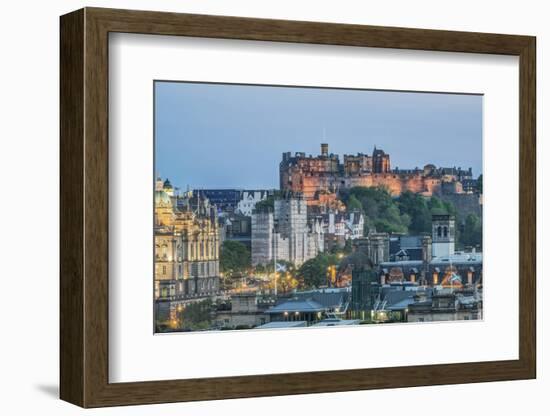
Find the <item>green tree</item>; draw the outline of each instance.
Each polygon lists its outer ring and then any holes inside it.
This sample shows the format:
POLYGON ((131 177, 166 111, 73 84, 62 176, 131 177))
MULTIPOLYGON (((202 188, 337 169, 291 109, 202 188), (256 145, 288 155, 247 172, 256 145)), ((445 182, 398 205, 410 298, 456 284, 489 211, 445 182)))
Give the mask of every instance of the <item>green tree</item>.
POLYGON ((265 199, 256 203, 253 211, 254 213, 263 212, 273 212, 274 208, 274 204, 275 200, 282 197, 283 196, 281 191, 276 190, 270 195, 265 199))
POLYGON ((395 200, 387 189, 382 187, 355 187, 348 190, 343 190, 340 196, 348 210, 356 208, 359 202, 362 211, 365 217, 365 227, 367 232, 372 229, 381 232, 406 233, 411 220, 410 216, 406 213, 401 213, 395 200))
POLYGON ((263 200, 256 203, 253 210, 254 213, 265 212, 272 212, 274 209, 274 204, 275 198, 272 196, 268 196, 267 198, 263 200))
POLYGON ((464 229, 460 236, 460 242, 465 246, 469 246, 474 247, 482 245, 482 224, 481 220, 476 214, 470 214, 466 217, 464 225, 464 229))
POLYGON ((442 214, 457 215, 457 211, 455 207, 451 202, 442 200, 436 196, 432 196, 428 201, 427 205, 432 215, 438 214, 440 215, 442 214))
POLYGON ((430 210, 431 214, 442 214, 446 213, 446 210, 441 199, 437 198, 436 196, 432 196, 428 201, 427 205, 429 210, 430 210))
POLYGON ((347 207, 348 211, 354 211, 354 210, 358 211, 362 211, 362 207, 361 203, 354 195, 350 195, 349 199, 347 203, 347 207))
POLYGON ((248 248, 242 243, 237 241, 227 240, 221 245, 220 260, 220 268, 222 272, 243 272, 247 270, 251 267, 251 254, 248 248))
POLYGON ((351 239, 347 239, 345 242, 344 249, 343 247, 342 254, 348 255, 351 254, 353 250, 353 246, 352 241, 351 239))
POLYGON ((301 265, 297 272, 297 276, 306 288, 317 288, 327 284, 327 277, 328 267, 334 265, 338 264, 337 256, 329 254, 320 253, 314 258, 308 260, 301 265))
POLYGON ((399 209, 402 214, 407 214, 410 218, 409 233, 422 233, 431 231, 431 213, 427 203, 426 198, 421 195, 408 191, 404 191, 397 201, 399 209))
POLYGON ((179 314, 179 318, 181 322, 181 327, 184 329, 196 330, 201 329, 206 329, 210 326, 212 313, 214 305, 211 299, 206 299, 206 300, 186 305, 184 309, 179 314))

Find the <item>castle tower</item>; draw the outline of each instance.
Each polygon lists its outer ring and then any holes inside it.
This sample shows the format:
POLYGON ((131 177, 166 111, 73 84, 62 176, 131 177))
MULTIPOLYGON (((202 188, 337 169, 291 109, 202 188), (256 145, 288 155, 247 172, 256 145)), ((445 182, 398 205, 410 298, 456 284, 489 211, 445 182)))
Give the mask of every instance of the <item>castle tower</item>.
POLYGON ((326 157, 328 157, 328 144, 326 143, 322 143, 321 146, 321 156, 326 157))
POLYGON ((454 216, 447 214, 442 215, 432 215, 432 257, 448 257, 455 253, 455 220, 454 216))
POLYGON ((375 145, 372 156, 373 173, 388 173, 390 170, 390 159, 389 155, 384 152, 383 150, 379 149, 377 149, 375 145))

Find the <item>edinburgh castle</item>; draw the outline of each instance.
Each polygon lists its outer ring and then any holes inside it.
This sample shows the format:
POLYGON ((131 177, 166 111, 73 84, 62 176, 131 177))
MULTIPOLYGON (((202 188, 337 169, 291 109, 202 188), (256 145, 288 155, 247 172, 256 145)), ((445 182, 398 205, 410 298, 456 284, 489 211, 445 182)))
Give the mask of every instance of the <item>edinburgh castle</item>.
POLYGON ((464 170, 460 168, 438 168, 434 165, 428 164, 422 168, 406 169, 391 169, 390 156, 382 150, 375 147, 371 155, 359 153, 355 155, 344 155, 342 164, 338 156, 328 152, 328 144, 321 144, 321 154, 317 156, 308 156, 304 153, 298 151, 293 157, 290 151, 283 153, 282 160, 280 164, 280 189, 300 193, 304 196, 308 205, 316 205, 325 203, 336 197, 336 193, 341 189, 347 189, 358 186, 367 187, 385 187, 393 195, 397 196, 405 191, 409 191, 427 196, 445 194, 465 193, 463 184, 472 180, 472 169, 464 170))

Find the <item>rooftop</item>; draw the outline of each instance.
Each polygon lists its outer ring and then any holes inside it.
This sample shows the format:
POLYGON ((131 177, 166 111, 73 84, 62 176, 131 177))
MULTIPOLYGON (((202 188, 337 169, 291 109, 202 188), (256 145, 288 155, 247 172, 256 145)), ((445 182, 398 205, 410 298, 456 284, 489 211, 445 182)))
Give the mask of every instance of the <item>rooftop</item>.
POLYGON ((326 309, 319 303, 311 300, 296 300, 292 299, 272 307, 267 310, 266 313, 271 314, 278 314, 286 312, 300 312, 304 313, 311 312, 321 312, 326 309))
POLYGON ((307 325, 306 321, 275 321, 277 322, 272 322, 261 325, 255 328, 258 329, 268 329, 289 328, 302 327, 306 327, 307 325))

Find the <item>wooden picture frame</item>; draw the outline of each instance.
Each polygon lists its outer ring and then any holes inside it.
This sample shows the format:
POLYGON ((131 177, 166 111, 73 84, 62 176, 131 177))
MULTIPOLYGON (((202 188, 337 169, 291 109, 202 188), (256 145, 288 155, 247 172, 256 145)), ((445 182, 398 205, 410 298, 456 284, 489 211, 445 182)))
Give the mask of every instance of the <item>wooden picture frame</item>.
POLYGON ((536 378, 536 197, 535 92, 536 42, 535 37, 308 22, 91 8, 86 8, 61 16, 60 62, 61 70, 60 112, 61 160, 60 183, 61 188, 60 297, 60 395, 62 399, 83 407, 94 407, 312 393, 525 379, 536 378), (514 360, 297 373, 126 383, 109 383, 108 374, 108 112, 108 34, 114 32, 285 42, 510 55, 519 56, 520 171, 519 360, 514 360))

